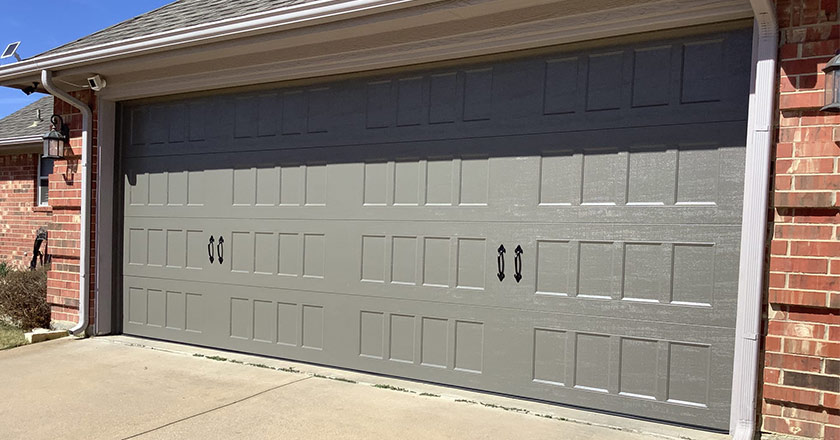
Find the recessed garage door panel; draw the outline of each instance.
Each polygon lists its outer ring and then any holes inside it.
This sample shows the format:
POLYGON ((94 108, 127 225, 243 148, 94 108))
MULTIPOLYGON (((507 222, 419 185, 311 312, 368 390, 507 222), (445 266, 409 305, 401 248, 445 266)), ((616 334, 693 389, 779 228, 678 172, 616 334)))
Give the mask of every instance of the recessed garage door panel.
POLYGON ((397 375, 696 425, 724 428, 728 425, 737 283, 750 31, 729 33, 432 70, 425 70, 290 89, 211 96, 123 106, 124 233, 123 240, 124 331, 129 333, 397 375), (698 67, 699 58, 720 67, 712 70, 698 67))

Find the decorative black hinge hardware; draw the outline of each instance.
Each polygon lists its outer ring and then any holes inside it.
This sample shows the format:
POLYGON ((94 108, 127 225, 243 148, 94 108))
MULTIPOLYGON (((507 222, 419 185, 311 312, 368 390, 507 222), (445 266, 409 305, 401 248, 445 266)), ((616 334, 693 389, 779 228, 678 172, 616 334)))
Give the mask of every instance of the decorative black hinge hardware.
POLYGON ((223 250, 224 250, 223 246, 224 240, 223 236, 220 236, 218 242, 217 248, 218 260, 221 265, 223 262, 223 250))
POLYGON ((519 244, 515 250, 515 254, 516 254, 514 262, 515 269, 515 273, 514 277, 517 283, 521 282, 522 276, 522 267, 521 256, 524 251, 519 244))
POLYGON ((211 235, 209 239, 209 242, 207 246, 208 252, 209 261, 211 262, 211 265, 214 261, 214 245, 215 241, 213 236, 211 235))
POLYGON ((505 269, 504 262, 504 255, 506 251, 503 245, 499 245, 498 252, 497 261, 498 271, 497 276, 500 282, 505 278, 504 269, 505 269))

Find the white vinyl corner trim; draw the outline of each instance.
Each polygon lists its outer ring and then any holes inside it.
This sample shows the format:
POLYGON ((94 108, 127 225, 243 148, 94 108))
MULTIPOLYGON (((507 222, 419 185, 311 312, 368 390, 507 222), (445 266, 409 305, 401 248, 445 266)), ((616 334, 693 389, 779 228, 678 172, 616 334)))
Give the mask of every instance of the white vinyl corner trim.
POLYGON ((773 134, 776 68, 778 31, 773 0, 750 0, 755 16, 753 51, 752 81, 749 102, 748 129, 746 143, 746 162, 738 291, 735 347, 730 425, 730 432, 734 440, 754 440, 757 424, 757 397, 761 328, 767 212, 768 208, 770 154, 773 134))
POLYGON ((89 234, 90 212, 91 170, 89 164, 92 147, 92 111, 88 105, 55 86, 52 80, 52 72, 44 69, 41 73, 41 81, 44 87, 51 95, 62 100, 79 109, 83 116, 82 137, 82 149, 81 166, 82 170, 80 236, 79 283, 79 321, 70 331, 73 335, 84 336, 88 327, 89 317, 89 280, 88 275, 90 263, 90 239, 89 234))

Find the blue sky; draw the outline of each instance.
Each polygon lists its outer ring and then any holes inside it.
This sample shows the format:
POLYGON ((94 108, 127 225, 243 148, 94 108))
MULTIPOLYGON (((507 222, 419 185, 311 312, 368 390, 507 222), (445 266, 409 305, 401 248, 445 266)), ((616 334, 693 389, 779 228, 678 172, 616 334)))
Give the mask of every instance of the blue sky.
MULTIPOLYGON (((21 44, 18 51, 22 58, 27 58, 61 45, 174 1, 172 0, 44 0, 38 1, 0 0, 0 52, 9 43, 20 40, 21 44)), ((27 96, 18 90, 0 87, 0 118, 5 116, 44 96, 39 94, 27 96)), ((14 57, 0 61, 4 65, 14 61, 14 57)))

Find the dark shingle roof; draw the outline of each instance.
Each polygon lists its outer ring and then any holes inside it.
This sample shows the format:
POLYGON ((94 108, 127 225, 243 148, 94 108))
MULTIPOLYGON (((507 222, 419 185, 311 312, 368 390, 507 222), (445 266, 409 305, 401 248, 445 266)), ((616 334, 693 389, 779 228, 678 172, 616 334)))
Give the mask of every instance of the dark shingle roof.
POLYGON ((280 9, 313 0, 178 0, 146 13, 145 13, 56 48, 50 50, 36 56, 59 53, 92 46, 184 28, 276 9, 280 9))
POLYGON ((0 120, 0 139, 14 138, 26 136, 41 135, 49 131, 49 119, 53 112, 53 96, 46 96, 22 108, 0 120), (38 118, 38 110, 40 110, 40 121, 38 118))

